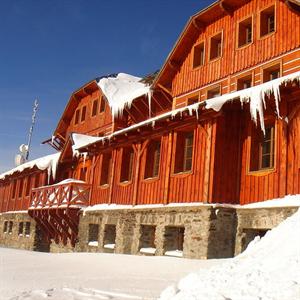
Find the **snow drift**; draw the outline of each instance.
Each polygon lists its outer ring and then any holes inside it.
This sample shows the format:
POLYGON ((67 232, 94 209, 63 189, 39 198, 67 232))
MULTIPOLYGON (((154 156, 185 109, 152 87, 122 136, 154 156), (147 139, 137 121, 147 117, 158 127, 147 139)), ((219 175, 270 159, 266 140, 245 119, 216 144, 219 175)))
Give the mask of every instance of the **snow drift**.
POLYGON ((262 239, 256 238, 248 247, 245 252, 223 264, 212 268, 208 270, 201 270, 197 273, 191 274, 180 281, 176 287, 172 286, 166 289, 161 295, 160 300, 222 300, 286 300, 299 300, 300 290, 300 209, 298 212, 283 222, 277 227, 267 233, 262 239))

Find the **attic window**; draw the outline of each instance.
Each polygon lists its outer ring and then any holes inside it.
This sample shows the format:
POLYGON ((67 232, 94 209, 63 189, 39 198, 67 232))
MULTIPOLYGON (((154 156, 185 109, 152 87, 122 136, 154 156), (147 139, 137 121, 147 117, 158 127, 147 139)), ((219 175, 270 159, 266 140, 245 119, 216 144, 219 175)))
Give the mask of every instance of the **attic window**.
POLYGON ((222 33, 220 33, 216 35, 212 37, 211 36, 210 43, 210 60, 213 60, 218 58, 221 57, 222 53, 222 33))
POLYGON ((96 99, 93 101, 92 110, 92 117, 97 115, 98 107, 98 99, 96 99))
POLYGON ((205 57, 204 47, 204 43, 203 42, 199 44, 195 46, 194 45, 193 60, 193 68, 196 68, 200 66, 204 65, 205 57))
POLYGON ((252 77, 253 76, 249 75, 238 79, 237 82, 237 90, 241 90, 249 88, 252 86, 252 77))
POLYGON ((207 95, 207 99, 209 99, 217 97, 221 95, 220 88, 220 86, 216 86, 218 87, 213 88, 209 90, 208 89, 207 95))
POLYGON ((105 101, 104 97, 101 97, 100 109, 100 113, 104 112, 105 110, 105 104, 106 106, 105 101))
POLYGON ((188 97, 187 104, 187 105, 191 105, 197 103, 199 101, 199 97, 197 96, 189 98, 188 97))
POLYGON ((79 123, 79 119, 80 111, 78 108, 75 113, 75 117, 74 122, 75 125, 79 123))
POLYGON ((262 37, 272 33, 275 32, 275 6, 273 5, 274 6, 269 7, 261 12, 260 15, 260 36, 262 37))
POLYGON ((252 41, 252 17, 250 17, 245 20, 240 22, 238 28, 239 32, 238 33, 238 47, 241 47, 251 43, 252 41))
POLYGON ((266 82, 276 79, 280 77, 280 64, 276 64, 276 65, 270 67, 263 70, 263 81, 266 82))
POLYGON ((84 122, 86 118, 86 106, 84 106, 82 107, 81 116, 81 122, 84 122))

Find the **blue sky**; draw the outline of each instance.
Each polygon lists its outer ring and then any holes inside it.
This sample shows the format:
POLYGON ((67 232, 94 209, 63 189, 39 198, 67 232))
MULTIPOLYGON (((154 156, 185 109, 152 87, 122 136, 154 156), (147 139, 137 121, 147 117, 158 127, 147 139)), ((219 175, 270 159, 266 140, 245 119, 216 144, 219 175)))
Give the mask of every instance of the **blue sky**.
POLYGON ((144 75, 160 68, 190 16, 212 2, 191 0, 178 1, 170 0, 118 0, 112 1, 96 0, 52 1, 15 0, 0 2, 0 17, 1 21, 0 32, 1 43, 0 52, 0 173, 14 166, 14 158, 20 144, 26 143, 31 120, 32 106, 35 98, 39 99, 40 105, 37 117, 37 123, 34 131, 32 148, 30 158, 32 159, 53 152, 49 146, 40 145, 40 142, 50 137, 72 92, 85 83, 103 74, 124 72, 139 76, 144 75))

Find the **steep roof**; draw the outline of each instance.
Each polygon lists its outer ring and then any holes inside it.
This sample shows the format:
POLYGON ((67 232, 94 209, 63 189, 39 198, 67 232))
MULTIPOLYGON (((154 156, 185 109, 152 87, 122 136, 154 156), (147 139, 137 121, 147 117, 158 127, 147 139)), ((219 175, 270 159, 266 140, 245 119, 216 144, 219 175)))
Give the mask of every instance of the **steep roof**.
POLYGON ((152 86, 157 87, 159 83, 165 88, 170 88, 170 84, 177 71, 182 63, 184 58, 190 50, 194 42, 201 32, 203 32, 206 26, 211 23, 220 18, 226 15, 231 15, 233 11, 250 1, 251 0, 218 0, 194 15, 189 19, 184 29, 173 47, 155 80, 152 86))

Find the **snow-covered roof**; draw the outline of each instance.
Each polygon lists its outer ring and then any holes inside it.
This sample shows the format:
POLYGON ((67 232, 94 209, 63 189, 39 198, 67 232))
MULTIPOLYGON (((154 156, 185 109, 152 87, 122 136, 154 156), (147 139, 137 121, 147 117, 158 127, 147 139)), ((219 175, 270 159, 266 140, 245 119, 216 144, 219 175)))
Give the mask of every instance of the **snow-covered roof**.
POLYGON ((48 177, 49 179, 52 174, 53 179, 54 177, 55 179, 57 166, 59 159, 60 155, 60 151, 59 153, 52 154, 27 162, 4 173, 0 174, 0 180, 1 180, 8 176, 12 175, 17 172, 22 172, 26 169, 31 169, 35 167, 36 167, 41 170, 46 170, 47 168, 48 173, 48 177))
POLYGON ((125 107, 131 108, 130 107, 134 99, 143 96, 147 96, 149 101, 151 97, 151 86, 140 81, 143 79, 138 77, 123 73, 119 73, 119 74, 106 77, 102 77, 98 82, 99 87, 102 91, 106 98, 111 109, 112 114, 113 118, 118 117, 116 116, 121 115, 125 107))
POLYGON ((198 118, 198 109, 203 106, 207 109, 212 109, 216 111, 220 111, 224 104, 239 98, 242 105, 246 103, 250 103, 250 112, 253 121, 257 124, 257 118, 259 118, 261 128, 264 133, 265 128, 264 123, 264 110, 266 107, 265 97, 273 94, 275 99, 276 109, 277 115, 280 116, 279 105, 280 99, 280 86, 285 85, 295 80, 300 82, 300 72, 296 72, 289 75, 264 83, 247 89, 227 94, 214 98, 210 99, 167 112, 158 116, 154 117, 120 130, 116 131, 109 135, 102 137, 93 137, 85 135, 74 134, 72 135, 74 143, 73 147, 73 152, 100 141, 110 140, 111 138, 149 124, 154 126, 157 121, 170 117, 174 117, 181 114, 185 111, 189 111, 190 116, 195 112, 198 118))

